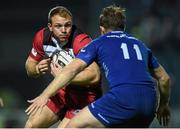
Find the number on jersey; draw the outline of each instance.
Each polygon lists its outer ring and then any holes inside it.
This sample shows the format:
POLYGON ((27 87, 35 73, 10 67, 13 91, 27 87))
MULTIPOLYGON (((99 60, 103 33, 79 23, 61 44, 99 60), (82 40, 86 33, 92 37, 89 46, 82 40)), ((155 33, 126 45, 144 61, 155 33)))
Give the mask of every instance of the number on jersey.
MULTIPOLYGON (((122 43, 121 46, 121 48, 123 52, 124 59, 130 59, 130 58, 127 45, 126 43, 122 43)), ((133 47, 134 51, 135 50, 137 58, 137 60, 142 60, 142 55, 138 45, 136 44, 134 44, 133 47)))

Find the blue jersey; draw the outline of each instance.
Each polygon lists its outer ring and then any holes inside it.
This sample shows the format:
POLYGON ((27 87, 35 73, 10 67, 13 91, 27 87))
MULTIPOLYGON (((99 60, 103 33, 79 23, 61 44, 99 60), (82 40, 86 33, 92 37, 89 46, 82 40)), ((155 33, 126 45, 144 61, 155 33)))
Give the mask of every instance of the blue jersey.
POLYGON ((89 109, 93 116, 107 127, 148 127, 153 119, 156 109, 156 97, 155 84, 151 75, 150 74, 150 69, 153 69, 159 67, 159 64, 156 59, 151 52, 141 41, 126 33, 121 31, 112 31, 94 40, 87 46, 81 50, 77 57, 89 64, 95 61, 102 67, 105 73, 106 77, 109 82, 109 91, 102 97, 88 106, 89 109))
POLYGON ((103 69, 105 73, 107 79, 109 83, 110 89, 117 86, 126 85, 142 85, 150 87, 154 87, 154 82, 149 70, 155 68, 159 67, 159 63, 158 63, 156 58, 152 55, 151 50, 146 47, 141 41, 126 33, 122 31, 112 31, 94 40, 87 46, 81 50, 77 57, 78 58, 82 59, 84 61, 88 64, 90 64, 94 61, 96 61, 103 69))

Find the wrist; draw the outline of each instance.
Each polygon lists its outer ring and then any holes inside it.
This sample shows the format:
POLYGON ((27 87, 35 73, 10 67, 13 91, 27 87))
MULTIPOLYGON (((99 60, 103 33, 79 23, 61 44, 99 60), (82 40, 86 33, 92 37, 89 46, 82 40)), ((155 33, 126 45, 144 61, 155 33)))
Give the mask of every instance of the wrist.
POLYGON ((161 99, 159 105, 169 105, 169 101, 163 101, 161 99))
POLYGON ((48 94, 44 92, 40 95, 43 96, 45 98, 49 99, 51 96, 48 94))

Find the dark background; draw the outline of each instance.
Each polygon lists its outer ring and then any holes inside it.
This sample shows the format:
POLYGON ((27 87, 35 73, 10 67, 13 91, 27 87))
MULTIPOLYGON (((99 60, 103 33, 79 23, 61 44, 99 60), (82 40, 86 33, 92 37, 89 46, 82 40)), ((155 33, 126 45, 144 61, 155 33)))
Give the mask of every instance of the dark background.
POLYGON ((39 79, 28 78, 24 66, 27 57, 31 48, 33 37, 36 31, 47 25, 47 15, 50 9, 55 6, 60 5, 67 7, 72 13, 74 17, 74 23, 81 27, 83 31, 91 35, 92 38, 96 38, 99 35, 98 18, 102 8, 112 4, 119 5, 126 8, 127 22, 126 31, 134 35, 145 42, 147 46, 151 48, 155 55, 171 76, 172 80, 172 87, 171 102, 172 116, 171 127, 180 127, 177 121, 179 110, 180 100, 179 102, 180 83, 179 79, 180 73, 180 21, 180 1, 176 0, 138 0, 134 1, 130 0, 50 0, 30 0, 26 1, 14 0, 10 1, 6 0, 7 1, 1 1, 0 8, 0 96, 4 99, 5 107, 0 110, 0 127, 23 127, 26 117, 24 111, 28 105, 26 101, 38 95, 46 87, 50 80, 49 77, 45 76, 39 79))

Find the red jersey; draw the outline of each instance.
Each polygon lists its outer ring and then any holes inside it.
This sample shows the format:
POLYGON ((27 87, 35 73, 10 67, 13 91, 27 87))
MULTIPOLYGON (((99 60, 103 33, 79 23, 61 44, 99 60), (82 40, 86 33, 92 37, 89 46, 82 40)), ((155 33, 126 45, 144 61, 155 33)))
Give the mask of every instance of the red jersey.
MULTIPOLYGON (((70 52, 76 56, 80 50, 82 48, 89 43, 90 43, 91 39, 88 35, 84 33, 79 29, 75 26, 74 27, 73 25, 71 34, 67 43, 64 44, 60 43, 59 39, 53 36, 53 34, 48 28, 44 28, 37 32, 33 40, 33 47, 30 53, 30 56, 37 61, 39 61, 43 59, 43 58, 52 57, 54 53, 62 49, 67 51, 70 52)), ((59 90, 59 92, 54 96, 50 100, 47 105, 53 112, 63 114, 60 112, 66 110, 66 117, 69 118, 73 117, 73 113, 72 112, 82 108, 84 107, 95 100, 100 97, 102 93, 101 91, 101 87, 98 85, 89 85, 81 86, 75 85, 77 86, 68 86, 64 89, 59 90)))
POLYGON ((38 61, 42 60, 45 56, 50 57, 52 57, 53 53, 57 52, 57 51, 62 49, 67 50, 73 50, 73 54, 77 55, 80 49, 86 45, 91 41, 91 39, 88 35, 84 33, 79 29, 74 26, 73 25, 71 34, 67 43, 62 45, 59 40, 55 37, 54 37, 52 32, 47 28, 44 28, 37 32, 33 40, 33 47, 30 53, 30 56, 37 61, 38 61))

